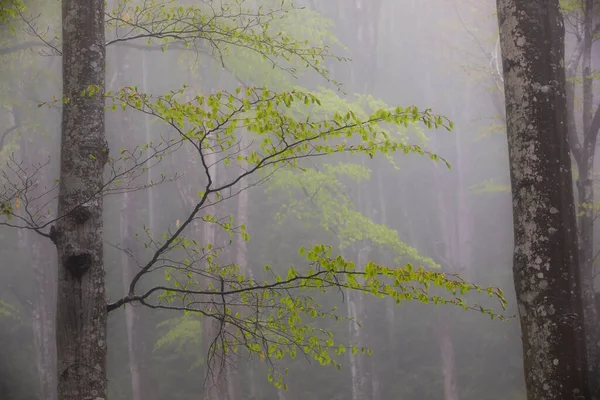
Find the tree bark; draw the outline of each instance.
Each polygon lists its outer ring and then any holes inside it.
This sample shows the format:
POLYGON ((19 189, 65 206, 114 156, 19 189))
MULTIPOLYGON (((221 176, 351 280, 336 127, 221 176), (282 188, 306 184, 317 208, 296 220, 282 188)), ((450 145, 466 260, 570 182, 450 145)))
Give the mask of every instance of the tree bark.
POLYGON ((522 333, 526 387, 528 400, 590 399, 586 378, 587 362, 584 339, 583 308, 579 270, 570 156, 567 144, 567 126, 565 92, 564 47, 564 26, 558 0, 497 0, 498 15, 503 63, 510 169, 513 198, 513 212, 515 245, 513 272, 522 333))
POLYGON ((62 0, 63 38, 63 95, 67 100, 63 105, 61 148, 61 163, 57 224, 51 234, 58 250, 57 334, 58 400, 105 399, 107 391, 106 378, 106 354, 107 306, 106 308, 103 256, 102 190, 103 186, 103 169, 108 157, 108 147, 105 137, 104 87, 105 81, 105 67, 104 0, 62 0), (98 93, 81 95, 90 86, 99 89, 98 93))

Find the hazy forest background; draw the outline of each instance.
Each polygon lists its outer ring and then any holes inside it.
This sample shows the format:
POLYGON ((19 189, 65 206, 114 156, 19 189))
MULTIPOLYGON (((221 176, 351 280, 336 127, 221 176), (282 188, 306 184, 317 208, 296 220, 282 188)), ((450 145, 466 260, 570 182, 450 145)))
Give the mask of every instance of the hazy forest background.
MULTIPOLYGON (((362 119, 379 108, 414 105, 450 119, 454 129, 430 129, 417 122, 390 128, 390 135, 439 155, 452 166, 419 154, 334 154, 302 161, 302 169, 281 168, 243 180, 248 190, 230 190, 206 212, 216 217, 212 224, 191 223, 189 236, 219 249, 218 263, 239 265, 245 274, 261 280, 307 262, 299 249, 327 243, 358 264, 372 261, 384 265, 411 262, 459 274, 472 283, 502 288, 509 302, 505 315, 517 314, 512 277, 513 232, 502 75, 495 0, 300 0, 292 7, 277 1, 247 0, 243 6, 290 9, 287 13, 266 14, 257 20, 301 43, 329 44, 335 57, 326 57, 323 65, 330 73, 328 80, 296 57, 276 63, 247 48, 223 42, 224 51, 217 51, 204 39, 184 47, 175 35, 167 47, 162 40, 120 41, 139 10, 162 2, 134 1, 108 3, 106 90, 127 87, 157 96, 188 87, 182 98, 196 92, 208 94, 252 86, 278 91, 305 90, 319 95, 322 116, 351 110, 362 119)), ((274 363, 289 368, 285 390, 272 384, 269 365, 261 354, 227 360, 222 379, 205 381, 208 371, 206 325, 198 314, 128 305, 110 312, 108 319, 108 389, 110 400, 199 399, 209 385, 217 386, 219 400, 358 399, 525 400, 519 320, 509 323, 458 307, 376 297, 334 290, 316 297, 324 309, 335 307, 360 321, 317 319, 315 324, 334 333, 337 342, 372 349, 372 355, 348 351, 337 356, 342 370, 299 356, 274 363)), ((0 159, 3 166, 2 183, 12 212, 41 223, 55 213, 61 116, 60 1, 26 0, 23 10, 5 17, 0 24, 0 159), (11 191, 17 182, 28 187, 26 192, 11 191)), ((119 99, 106 115, 106 132, 112 157, 123 160, 107 166, 109 176, 118 176, 106 191, 104 207, 104 241, 107 297, 114 300, 126 294, 132 277, 164 233, 178 229, 198 195, 202 167, 185 146, 167 144, 168 125, 153 116, 123 106, 119 99), (127 174, 128 164, 139 168, 127 174)), ((56 252, 50 240, 31 229, 0 228, 0 399, 54 399, 56 381, 54 335, 56 294, 56 252)), ((176 280, 175 273, 166 266, 140 283, 144 289, 176 280)), ((224 182, 236 173, 236 166, 219 163, 215 156, 214 177, 224 182)), ((487 298, 468 294, 466 298, 490 306, 487 298)), ((575 35, 567 33, 567 53, 572 52, 575 35)), ((182 263, 199 256, 179 254, 182 263)), ((193 5, 191 1, 178 0, 182 8, 193 5)), ((600 66, 600 59, 591 59, 592 68, 600 66)))

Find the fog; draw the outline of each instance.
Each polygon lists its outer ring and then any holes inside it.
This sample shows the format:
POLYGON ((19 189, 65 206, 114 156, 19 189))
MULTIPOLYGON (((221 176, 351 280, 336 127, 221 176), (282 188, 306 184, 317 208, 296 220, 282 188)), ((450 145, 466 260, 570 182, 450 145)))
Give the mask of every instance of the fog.
MULTIPOLYGON (((341 370, 300 354, 282 359, 241 351, 236 355, 207 354, 216 332, 201 314, 131 303, 108 313, 108 390, 110 399, 220 399, 226 400, 363 399, 500 400, 525 398, 520 337, 512 279, 512 214, 495 0, 394 0, 306 0, 295 4, 299 9, 271 18, 268 13, 257 19, 302 43, 307 38, 316 47, 328 42, 332 54, 348 60, 325 57, 322 66, 330 72, 328 79, 301 59, 283 53, 267 57, 223 39, 218 51, 204 38, 184 46, 177 36, 161 48, 161 40, 119 40, 130 34, 125 27, 115 28, 108 17, 106 87, 115 94, 127 86, 132 92, 158 96, 183 89, 181 101, 242 87, 264 87, 276 91, 311 90, 323 104, 309 115, 320 120, 352 109, 361 119, 380 108, 414 106, 448 118, 454 125, 452 131, 415 124, 387 127, 403 143, 417 145, 443 159, 436 161, 426 154, 352 154, 346 152, 299 160, 299 168, 279 167, 244 177, 201 213, 214 217, 214 222, 195 217, 183 231, 187 238, 215 248, 213 263, 238 266, 243 275, 264 282, 275 274, 286 275, 290 266, 303 271, 310 264, 298 249, 325 243, 348 260, 362 265, 369 261, 392 267, 409 263, 461 276, 469 282, 502 288, 509 303, 505 311, 483 294, 466 294, 466 301, 490 307, 508 318, 509 322, 452 305, 401 301, 334 289, 310 294, 320 306, 350 319, 314 318, 310 323, 334 334, 335 342, 372 349, 372 354, 332 353, 341 370), (271 367, 282 373, 287 391, 270 382, 271 367), (241 239, 245 226, 251 240, 241 239)), ((0 226, 0 399, 53 399, 55 360, 56 248, 46 236, 56 212, 59 176, 61 115, 60 2, 26 1, 27 8, 11 27, 0 22, 0 155, 4 201, 9 201, 17 215, 0 226), (22 228, 31 219, 41 228, 22 228)), ((247 165, 223 160, 245 154, 255 141, 250 136, 227 151, 215 152, 206 167, 166 121, 127 106, 123 98, 112 99, 107 99, 106 130, 111 160, 106 168, 107 187, 104 192, 104 257, 108 303, 127 294, 133 275, 154 256, 152 251, 187 220, 209 175, 219 185, 233 180, 247 165)), ((139 282, 138 292, 173 283, 173 267, 206 262, 206 247, 197 251, 177 247, 139 282)), ((246 7, 278 8, 280 2, 244 1, 246 7)), ((114 14, 127 21, 143 16, 124 11, 114 14)), ((149 6, 149 1, 132 2, 128 6, 149 6)), ((171 305, 164 296, 152 304, 171 305)), ((109 11, 119 6, 109 0, 109 11)))

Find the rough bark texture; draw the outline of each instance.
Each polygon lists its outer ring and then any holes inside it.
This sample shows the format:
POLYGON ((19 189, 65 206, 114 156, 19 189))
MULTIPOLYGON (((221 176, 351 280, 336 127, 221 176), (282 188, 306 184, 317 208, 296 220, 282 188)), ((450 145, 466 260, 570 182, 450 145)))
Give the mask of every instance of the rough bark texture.
POLYGON ((58 212, 59 219, 52 233, 58 252, 57 334, 58 370, 58 400, 75 400, 88 399, 101 400, 106 398, 106 347, 107 311, 105 295, 103 259, 102 215, 103 205, 101 193, 103 185, 103 168, 107 160, 108 150, 104 132, 104 92, 105 69, 104 0, 64 0, 62 4, 63 36, 63 95, 68 99, 63 106, 61 146, 61 164, 58 212), (100 89, 100 93, 92 95, 81 95, 91 84, 100 89))
POLYGON ((508 140, 513 198, 513 211, 515 244, 513 269, 522 333, 526 387, 528 400, 589 399, 586 375, 587 362, 584 344, 583 309, 578 265, 577 242, 570 159, 567 144, 564 56, 564 25, 557 0, 497 0, 504 76, 508 140))

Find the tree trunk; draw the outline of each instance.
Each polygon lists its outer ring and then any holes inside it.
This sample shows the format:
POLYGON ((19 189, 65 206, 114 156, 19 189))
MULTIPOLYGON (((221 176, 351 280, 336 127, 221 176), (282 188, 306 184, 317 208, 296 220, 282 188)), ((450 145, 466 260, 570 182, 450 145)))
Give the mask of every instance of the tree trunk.
MULTIPOLYGON (((29 254, 34 276, 34 297, 32 303, 32 328, 36 358, 36 367, 40 385, 40 399, 47 400, 56 400, 57 396, 56 351, 56 331, 55 327, 56 317, 56 260, 50 256, 56 251, 49 239, 27 229, 18 230, 19 244, 19 250, 24 254, 29 254)), ((30 139, 33 133, 30 129, 21 132, 22 140, 20 146, 22 154, 22 162, 26 165, 32 165, 48 157, 48 149, 37 149, 30 139)), ((30 198, 43 198, 51 184, 48 184, 48 176, 52 174, 51 166, 47 165, 39 171, 36 179, 29 183, 31 188, 26 195, 30 198)), ((25 110, 14 106, 12 112, 13 117, 12 126, 24 126, 25 116, 25 110)), ((28 218, 25 205, 18 210, 23 218, 28 218)), ((47 206, 54 206, 53 202, 47 206)), ((47 218, 53 218, 49 214, 47 218)))
POLYGON ((458 383, 456 369, 456 363, 454 349, 454 344, 452 338, 452 326, 447 311, 439 310, 437 323, 438 327, 437 338, 439 343, 440 349, 444 387, 444 400, 458 400, 459 398, 458 383))
MULTIPOLYGON (((153 161, 150 157, 152 153, 151 147, 147 151, 148 156, 148 161, 145 167, 147 168, 147 178, 146 182, 149 187, 146 189, 147 201, 146 209, 148 210, 148 216, 147 227, 152 235, 155 224, 154 207, 154 197, 156 194, 156 189, 152 188, 153 182, 153 175, 154 177, 152 166, 153 161)), ((148 80, 151 73, 149 69, 147 57, 147 52, 143 50, 141 57, 142 90, 146 93, 150 92, 150 88, 148 80)), ((145 113, 143 117, 144 121, 143 125, 144 127, 145 139, 146 145, 152 141, 152 132, 150 124, 150 116, 145 113)))
POLYGON ((564 56, 564 26, 558 0, 533 0, 527 1, 497 0, 498 15, 503 63, 510 170, 513 195, 513 212, 515 245, 513 272, 521 325, 527 395, 529 400, 589 399, 586 377, 587 361, 584 341, 583 310, 578 262, 577 241, 570 158, 567 143, 564 56))
MULTIPOLYGON (((122 194, 122 206, 120 218, 120 242, 122 247, 121 258, 122 277, 125 296, 129 291, 130 285, 137 271, 136 257, 138 259, 140 249, 135 236, 135 229, 142 227, 144 222, 148 223, 147 227, 151 230, 153 222, 152 212, 149 208, 141 207, 144 200, 152 201, 148 188, 148 193, 131 192, 122 194), (141 213, 144 209, 148 210, 144 221, 142 221, 141 213)), ((128 304, 125 308, 125 316, 128 345, 129 366, 131 377, 132 400, 152 400, 151 381, 147 375, 144 361, 147 353, 141 323, 142 307, 138 304, 128 304)), ((107 116, 107 135, 110 141, 120 148, 130 150, 141 147, 150 142, 148 122, 148 116, 127 107, 125 110, 116 110, 107 116)), ((113 53, 108 53, 109 65, 113 65, 114 73, 107 89, 117 92, 123 87, 136 85, 140 79, 138 72, 142 69, 142 83, 144 76, 143 54, 135 54, 135 51, 124 46, 116 46, 113 53)), ((149 162, 144 167, 149 168, 149 162)), ((145 85, 141 90, 146 90, 145 85)))
MULTIPOLYGON (((222 361, 221 356, 216 348, 211 352, 210 347, 219 333, 219 324, 215 318, 206 317, 202 320, 204 322, 202 335, 207 356, 206 365, 208 369, 206 379, 206 385, 204 389, 204 396, 205 400, 223 400, 227 392, 224 386, 226 375, 225 363, 222 361), (208 358, 212 352, 213 356, 208 358)), ((211 244, 215 248, 217 235, 215 223, 203 222, 203 245, 211 244)), ((217 183, 217 156, 213 151, 204 147, 206 163, 209 167, 209 173, 213 182, 217 183)), ((210 206, 206 208, 206 214, 215 216, 216 206, 210 206)), ((218 302, 211 298, 211 307, 219 307, 218 302)), ((217 310, 211 310, 212 313, 217 310)))
MULTIPOLYGON (((132 400, 149 400, 153 397, 150 388, 150 384, 145 373, 144 362, 146 352, 141 322, 141 305, 135 304, 129 304, 125 306, 125 314, 127 334, 129 363, 131 378, 132 400)), ((135 196, 131 193, 124 193, 123 198, 123 208, 121 214, 120 224, 121 236, 121 245, 128 251, 121 251, 121 260, 124 291, 126 295, 128 293, 130 284, 136 273, 136 265, 134 257, 137 253, 137 244, 135 240, 134 226, 138 226, 135 216, 135 196)))
MULTIPOLYGON (((594 0, 585 0, 583 7, 583 35, 581 59, 582 65, 581 69, 583 86, 582 117, 583 138, 582 145, 573 152, 579 171, 579 178, 576 183, 578 199, 581 209, 578 221, 579 247, 579 257, 582 285, 587 354, 588 358, 588 377, 591 390, 595 398, 600 398, 600 377, 597 372, 598 353, 600 349, 598 343, 599 337, 598 317, 594 299, 595 294, 594 283, 594 202, 593 173, 598 128, 593 116, 593 81, 591 65, 591 57, 593 41, 593 22, 594 0)), ((576 125, 573 123, 568 125, 570 129, 576 130, 576 125)), ((570 131, 570 137, 577 135, 577 131, 570 131)), ((577 142, 570 144, 577 146, 577 142)))
POLYGON ((54 263, 49 257, 55 250, 51 247, 51 243, 47 239, 33 233, 29 244, 33 258, 32 262, 35 273, 35 286, 36 296, 33 306, 33 325, 34 339, 37 356, 37 369, 40 380, 42 400, 55 400, 57 395, 56 388, 56 339, 55 335, 56 301, 56 280, 53 272, 55 267, 54 263))
POLYGON ((103 262, 103 224, 102 220, 103 204, 102 194, 103 182, 103 169, 108 157, 108 147, 105 137, 104 95, 105 67, 104 0, 63 0, 62 9, 63 33, 63 95, 67 100, 63 105, 61 148, 61 164, 57 224, 51 234, 58 250, 57 336, 58 396, 59 400, 76 400, 87 399, 102 400, 106 398, 107 312, 105 293, 105 274, 103 262), (98 89, 97 93, 81 95, 91 85, 98 89))
MULTIPOLYGON (((346 298, 349 322, 350 338, 349 342, 351 346, 365 347, 363 336, 364 326, 359 326, 360 320, 365 318, 364 296, 362 292, 358 291, 346 290, 346 298)), ((366 354, 362 354, 360 350, 355 354, 351 351, 349 352, 351 377, 352 381, 352 400, 368 400, 372 394, 372 390, 369 389, 369 373, 367 365, 366 354)), ((368 248, 358 248, 356 252, 358 266, 364 266, 367 261, 366 257, 368 252, 368 248)), ((355 243, 351 247, 356 249, 359 245, 355 243)), ((342 257, 347 258, 343 253, 342 257)))

